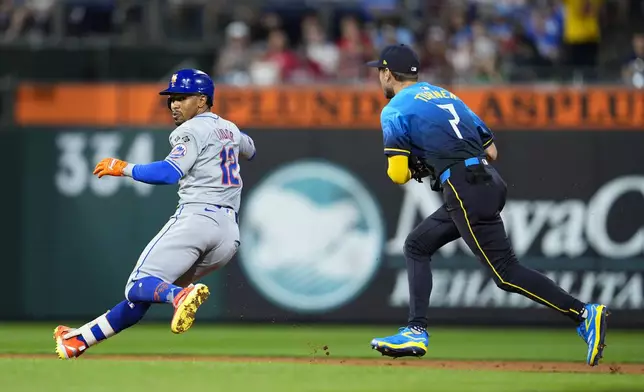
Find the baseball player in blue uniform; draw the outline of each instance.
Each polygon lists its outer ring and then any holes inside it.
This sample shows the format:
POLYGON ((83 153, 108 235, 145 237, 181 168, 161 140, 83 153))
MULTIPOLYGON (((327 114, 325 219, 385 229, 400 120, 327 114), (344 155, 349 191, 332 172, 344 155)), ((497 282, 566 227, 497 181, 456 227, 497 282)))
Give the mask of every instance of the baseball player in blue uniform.
POLYGON ((100 178, 104 176, 127 176, 136 181, 157 185, 178 184, 179 203, 175 212, 164 226, 143 250, 125 286, 125 299, 104 314, 76 329, 60 325, 54 331, 57 355, 62 359, 74 358, 81 355, 90 347, 139 322, 153 303, 171 304, 175 310, 170 326, 173 333, 181 334, 193 325, 196 311, 210 296, 208 286, 195 282, 204 276, 226 265, 236 253, 239 245, 238 213, 243 183, 240 173, 239 157, 251 160, 255 154, 254 142, 249 136, 241 132, 235 124, 211 112, 214 96, 214 83, 206 73, 193 69, 182 69, 173 74, 167 88, 159 93, 168 96, 168 105, 177 128, 169 135, 170 153, 162 160, 146 164, 126 162, 115 158, 105 158, 97 164, 94 173, 100 178))
POLYGON ((419 59, 412 49, 404 45, 395 45, 384 48, 378 61, 369 62, 367 66, 378 67, 381 86, 389 102, 381 111, 381 123, 384 139, 384 152, 388 159, 388 175, 395 184, 404 184, 412 178, 422 182, 422 178, 427 178, 433 190, 441 193, 444 204, 409 233, 404 245, 409 285, 409 323, 393 336, 372 339, 371 346, 384 355, 393 357, 426 355, 430 338, 427 332, 429 299, 432 287, 431 257, 442 246, 461 237, 484 267, 490 271, 498 287, 503 290, 519 294, 561 313, 578 325, 577 332, 587 344, 586 362, 591 366, 597 365, 603 353, 606 331, 607 306, 600 304, 587 304, 573 297, 544 275, 519 263, 506 234, 500 214, 506 201, 507 187, 500 175, 491 164, 498 156, 493 133, 477 115, 457 96, 443 88, 418 81, 419 59))

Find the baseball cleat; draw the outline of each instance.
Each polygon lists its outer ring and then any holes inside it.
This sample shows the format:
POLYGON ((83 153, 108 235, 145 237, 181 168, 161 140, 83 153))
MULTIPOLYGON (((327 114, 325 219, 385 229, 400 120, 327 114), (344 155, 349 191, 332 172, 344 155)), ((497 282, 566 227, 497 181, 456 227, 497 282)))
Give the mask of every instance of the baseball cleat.
POLYGON ((593 366, 598 365, 599 361, 603 356, 603 351, 605 347, 605 339, 607 327, 606 318, 609 313, 605 305, 589 304, 585 306, 587 313, 587 317, 577 328, 578 335, 585 341, 588 346, 586 361, 588 365, 593 366))
POLYGON ((54 329, 53 337, 56 343, 56 353, 60 359, 69 359, 78 357, 86 351, 87 346, 81 339, 76 336, 66 339, 62 337, 73 329, 69 327, 60 325, 54 329))
POLYGON ((180 292, 174 300, 173 303, 175 310, 171 323, 171 329, 174 334, 181 334, 188 330, 194 322, 197 309, 207 300, 210 295, 208 287, 203 284, 191 284, 180 292))
POLYGON ((379 351, 382 355, 396 358, 410 356, 422 357, 426 354, 429 342, 429 334, 425 331, 419 333, 414 331, 408 327, 403 327, 399 329, 399 333, 395 335, 383 338, 374 338, 371 342, 372 349, 379 351))

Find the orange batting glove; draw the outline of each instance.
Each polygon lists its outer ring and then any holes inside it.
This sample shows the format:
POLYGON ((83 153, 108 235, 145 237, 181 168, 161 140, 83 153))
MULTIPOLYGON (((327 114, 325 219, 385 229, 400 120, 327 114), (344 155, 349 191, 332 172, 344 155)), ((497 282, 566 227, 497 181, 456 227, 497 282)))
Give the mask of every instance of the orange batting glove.
POLYGON ((115 176, 123 176, 123 169, 127 166, 127 162, 114 158, 105 158, 98 163, 95 168, 93 174, 98 176, 100 178, 106 175, 115 176))

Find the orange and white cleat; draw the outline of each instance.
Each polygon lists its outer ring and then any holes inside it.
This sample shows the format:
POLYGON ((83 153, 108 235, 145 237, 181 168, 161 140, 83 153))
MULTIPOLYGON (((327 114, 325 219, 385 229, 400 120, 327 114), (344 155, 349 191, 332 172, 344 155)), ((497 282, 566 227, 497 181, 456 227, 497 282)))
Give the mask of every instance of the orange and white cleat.
POLYGON ((192 284, 180 291, 173 303, 175 310, 171 323, 171 331, 176 334, 181 334, 188 330, 194 322, 197 309, 207 300, 210 295, 208 287, 203 284, 192 284))
POLYGON ((76 358, 83 354, 88 347, 77 335, 64 340, 63 336, 72 331, 72 328, 60 325, 54 329, 53 337, 56 343, 56 347, 55 351, 60 359, 69 359, 76 358))

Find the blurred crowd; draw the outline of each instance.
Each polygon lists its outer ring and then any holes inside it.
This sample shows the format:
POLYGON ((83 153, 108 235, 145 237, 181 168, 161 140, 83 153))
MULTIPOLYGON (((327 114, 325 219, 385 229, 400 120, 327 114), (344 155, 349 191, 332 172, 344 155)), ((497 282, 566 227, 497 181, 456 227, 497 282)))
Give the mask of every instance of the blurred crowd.
MULTIPOLYGON (((600 69, 616 70, 621 81, 640 87, 644 85, 644 2, 639 0, 369 0, 334 2, 329 0, 263 1, 150 0, 162 5, 161 19, 166 39, 215 40, 219 43, 215 62, 211 71, 218 81, 227 83, 271 85, 285 83, 364 83, 375 71, 363 67, 364 62, 374 58, 383 46, 394 43, 403 43, 414 46, 421 57, 423 79, 436 83, 532 82, 536 80, 602 80, 600 69)), ((58 27, 67 36, 80 37, 99 34, 118 34, 140 39, 151 30, 142 27, 147 16, 145 2, 121 0, 0 0, 0 40, 6 42, 30 36, 45 36, 58 27), (65 7, 54 7, 62 1, 65 7)))
POLYGON ((547 0, 539 1, 517 0, 470 0, 466 1, 426 1, 424 13, 430 16, 419 20, 397 12, 395 6, 382 12, 355 13, 341 12, 333 14, 329 23, 316 12, 305 12, 297 20, 283 20, 278 13, 266 13, 256 18, 232 20, 225 29, 225 42, 213 72, 221 80, 231 83, 267 84, 313 82, 362 83, 376 71, 363 67, 364 62, 377 56, 383 46, 394 43, 403 43, 414 46, 421 57, 422 79, 437 83, 532 82, 536 80, 568 81, 580 78, 599 81, 609 75, 600 73, 602 45, 613 44, 604 68, 623 70, 615 75, 630 84, 640 86, 644 70, 641 63, 644 59, 644 24, 631 31, 623 24, 630 19, 626 15, 634 11, 642 15, 642 2, 614 1, 611 14, 608 2, 601 0, 547 0), (622 34, 611 36, 604 32, 611 24, 620 24, 622 34))

